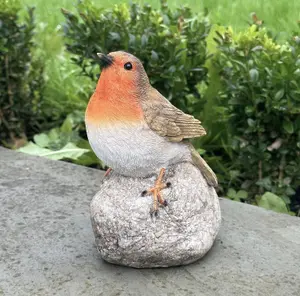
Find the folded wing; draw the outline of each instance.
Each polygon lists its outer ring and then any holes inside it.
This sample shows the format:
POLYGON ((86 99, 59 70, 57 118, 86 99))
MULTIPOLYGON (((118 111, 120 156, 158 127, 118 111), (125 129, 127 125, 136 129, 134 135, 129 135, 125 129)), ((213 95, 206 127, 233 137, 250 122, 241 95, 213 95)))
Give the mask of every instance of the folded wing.
POLYGON ((179 142, 185 139, 199 137, 205 135, 206 133, 205 129, 202 126, 200 121, 195 118, 191 115, 186 114, 174 106, 163 96, 159 92, 153 88, 150 92, 148 92, 149 95, 142 100, 142 107, 144 114, 145 120, 150 128, 154 131, 161 136, 166 137, 170 141, 175 142, 179 142))

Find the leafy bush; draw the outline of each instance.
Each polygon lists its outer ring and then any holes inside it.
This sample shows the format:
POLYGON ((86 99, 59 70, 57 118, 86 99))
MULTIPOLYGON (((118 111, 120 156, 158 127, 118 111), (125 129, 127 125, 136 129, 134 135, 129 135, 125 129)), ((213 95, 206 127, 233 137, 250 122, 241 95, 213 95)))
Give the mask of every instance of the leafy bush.
POLYGON ((39 130, 40 123, 43 121, 41 106, 43 99, 42 91, 44 86, 43 71, 43 64, 40 60, 34 59, 32 53, 35 45, 32 41, 35 27, 34 20, 34 8, 29 8, 27 16, 24 23, 20 24, 18 17, 20 11, 20 7, 18 1, 12 1, 0 0, 0 65, 1 69, 0 84, 0 143, 8 145, 12 145, 16 144, 18 138, 25 138, 32 135, 39 130))
POLYGON ((161 1, 161 10, 153 10, 149 4, 141 7, 137 4, 133 4, 129 7, 125 4, 117 5, 112 9, 104 10, 96 7, 86 0, 77 5, 77 15, 62 9, 66 22, 64 28, 67 50, 74 54, 73 61, 81 67, 83 74, 95 81, 99 72, 99 61, 96 54, 98 52, 107 53, 122 49, 139 57, 143 62, 152 84, 156 88, 177 106, 186 112, 197 114, 196 104, 200 94, 196 84, 206 80, 207 69, 203 66, 207 58, 206 47, 206 37, 210 28, 207 18, 194 14, 189 7, 178 8, 174 11, 170 10, 165 1, 161 1))
POLYGON ((44 97, 43 108, 43 113, 52 118, 47 123, 46 130, 57 126, 60 126, 67 116, 75 111, 82 111, 82 122, 84 119, 84 111, 87 105, 89 98, 93 91, 93 86, 89 79, 81 76, 79 68, 70 61, 70 55, 65 53, 56 56, 56 60, 50 59, 46 62, 46 69, 47 73, 51 72, 50 76, 47 75, 46 85, 43 93, 44 97))
POLYGON ((300 184, 300 43, 297 39, 291 44, 277 44, 267 33, 265 29, 252 26, 246 31, 235 35, 230 28, 224 34, 220 34, 216 40, 219 44, 218 52, 214 58, 214 64, 219 69, 223 85, 219 91, 219 98, 227 115, 224 122, 227 126, 232 136, 232 145, 236 159, 233 165, 238 172, 234 187, 249 191, 247 201, 261 203, 267 198, 263 193, 269 191, 281 197, 288 206, 290 202, 290 197, 294 195, 297 188, 300 184))

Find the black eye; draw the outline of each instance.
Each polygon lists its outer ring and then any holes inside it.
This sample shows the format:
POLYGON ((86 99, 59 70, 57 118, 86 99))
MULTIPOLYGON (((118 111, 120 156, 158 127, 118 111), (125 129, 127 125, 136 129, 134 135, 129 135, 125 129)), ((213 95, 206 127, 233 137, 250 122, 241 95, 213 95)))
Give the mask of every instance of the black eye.
POLYGON ((132 64, 129 62, 128 62, 124 64, 124 69, 129 70, 133 69, 132 68, 132 64))

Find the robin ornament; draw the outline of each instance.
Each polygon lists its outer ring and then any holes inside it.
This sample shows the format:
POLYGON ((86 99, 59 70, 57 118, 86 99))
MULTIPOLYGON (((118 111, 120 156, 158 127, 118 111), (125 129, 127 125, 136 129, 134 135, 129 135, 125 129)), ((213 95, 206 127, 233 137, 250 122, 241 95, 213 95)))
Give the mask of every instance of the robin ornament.
POLYGON ((146 177, 154 174, 158 176, 152 188, 145 190, 143 194, 153 194, 153 207, 151 213, 157 214, 159 206, 166 206, 167 203, 160 192, 171 184, 163 181, 165 171, 171 166, 183 162, 189 162, 195 165, 201 172, 210 186, 217 187, 218 183, 216 175, 191 144, 188 139, 204 136, 206 132, 199 121, 190 115, 186 114, 174 106, 150 84, 149 79, 140 60, 133 55, 122 51, 118 51, 107 54, 98 54, 101 63, 102 71, 95 90, 89 101, 86 111, 85 120, 88 139, 93 150, 99 159, 116 172, 122 175, 130 177, 146 177))

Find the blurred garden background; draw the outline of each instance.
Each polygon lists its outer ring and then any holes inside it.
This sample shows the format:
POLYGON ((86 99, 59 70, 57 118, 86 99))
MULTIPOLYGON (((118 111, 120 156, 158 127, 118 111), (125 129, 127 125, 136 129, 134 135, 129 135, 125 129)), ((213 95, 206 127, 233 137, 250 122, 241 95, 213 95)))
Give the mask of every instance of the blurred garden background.
POLYGON ((236 0, 229 2, 224 0, 184 1, 126 1, 26 0, 0 0, 0 145, 27 153, 102 169, 103 165, 92 152, 86 137, 84 121, 84 112, 100 73, 99 61, 96 52, 106 53, 116 50, 126 50, 138 56, 143 62, 152 84, 176 106, 200 119, 207 131, 207 136, 195 140, 194 145, 217 174, 220 184, 218 194, 236 201, 249 203, 279 212, 300 216, 300 1, 266 0, 236 0))

